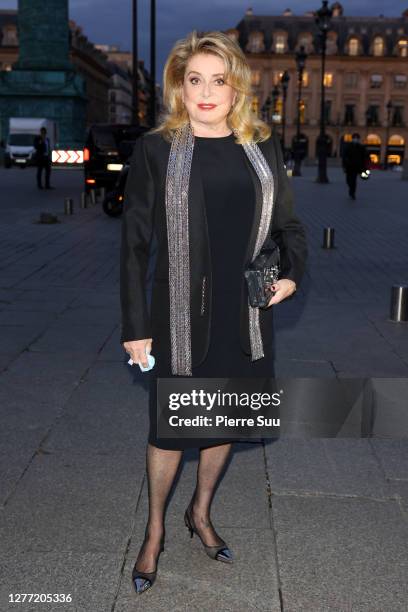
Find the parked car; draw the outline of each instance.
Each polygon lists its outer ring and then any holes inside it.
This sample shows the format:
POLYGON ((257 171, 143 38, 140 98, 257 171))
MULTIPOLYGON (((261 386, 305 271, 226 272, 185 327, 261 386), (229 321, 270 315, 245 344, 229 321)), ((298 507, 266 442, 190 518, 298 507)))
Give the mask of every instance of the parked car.
POLYGON ((133 145, 138 136, 149 129, 148 127, 119 124, 94 124, 89 129, 84 150, 84 170, 85 192, 89 193, 91 190, 104 187, 107 192, 112 191, 116 183, 124 163, 132 153, 133 145), (126 142, 129 146, 124 146, 126 142))

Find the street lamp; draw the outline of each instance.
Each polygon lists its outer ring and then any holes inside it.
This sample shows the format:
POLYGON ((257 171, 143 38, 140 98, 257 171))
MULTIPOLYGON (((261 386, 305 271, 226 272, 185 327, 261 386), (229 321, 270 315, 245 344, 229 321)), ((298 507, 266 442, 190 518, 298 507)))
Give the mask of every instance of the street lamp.
POLYGON ((286 118, 286 107, 287 91, 290 78, 289 72, 285 70, 282 75, 281 79, 281 83, 283 95, 282 119, 282 146, 284 159, 286 160, 285 136, 286 118))
POLYGON ((261 108, 261 114, 262 120, 266 122, 267 121, 266 112, 266 107, 265 103, 264 103, 261 108))
POLYGON ((139 88, 138 59, 138 38, 137 15, 137 0, 132 0, 132 64, 133 68, 132 92, 133 119, 133 123, 137 126, 139 126, 139 97, 138 92, 139 88))
POLYGON ((265 101, 261 109, 265 119, 269 124, 271 121, 271 115, 272 101, 270 97, 271 96, 268 96, 265 101))
POLYGON ((370 109, 371 108, 367 108, 365 112, 366 126, 367 127, 371 126, 372 124, 372 113, 370 109))
POLYGON ((387 113, 386 129, 385 146, 385 154, 384 165, 384 169, 388 169, 388 147, 389 129, 391 116, 391 112, 393 107, 392 101, 390 99, 387 103, 386 107, 387 113))
POLYGON ((277 112, 277 103, 280 93, 279 87, 276 85, 272 88, 271 94, 273 103, 272 106, 272 119, 273 121, 276 116, 277 112))
POLYGON ((327 145, 325 129, 325 87, 324 83, 327 34, 330 24, 330 19, 332 15, 332 9, 328 7, 328 0, 323 0, 322 6, 315 14, 315 22, 320 31, 321 43, 321 97, 320 120, 320 133, 317 141, 318 163, 318 174, 316 182, 323 183, 328 183, 327 170, 327 145))
POLYGON ((150 84, 150 123, 151 127, 154 127, 156 123, 156 0, 150 0, 150 71, 150 75, 151 79, 150 84))
POLYGON ((300 116, 301 96, 303 77, 303 75, 307 57, 304 46, 302 45, 297 52, 295 57, 298 75, 298 88, 297 111, 297 123, 296 138, 294 150, 294 164, 292 176, 301 176, 301 160, 302 156, 300 140, 300 116))
POLYGON ((337 118, 335 122, 336 132, 336 154, 337 158, 342 156, 340 137, 340 131, 342 122, 341 119, 341 115, 342 114, 338 113, 337 118))

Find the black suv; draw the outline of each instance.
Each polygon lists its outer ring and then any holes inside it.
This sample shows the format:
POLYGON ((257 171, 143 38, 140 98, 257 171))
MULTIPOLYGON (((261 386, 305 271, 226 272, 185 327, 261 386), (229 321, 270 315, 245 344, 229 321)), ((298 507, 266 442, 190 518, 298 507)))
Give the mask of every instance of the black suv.
POLYGON ((94 124, 89 128, 84 149, 84 165, 85 191, 88 192, 93 189, 105 187, 108 192, 113 188, 124 161, 130 156, 134 142, 141 134, 150 128, 123 124, 94 124))

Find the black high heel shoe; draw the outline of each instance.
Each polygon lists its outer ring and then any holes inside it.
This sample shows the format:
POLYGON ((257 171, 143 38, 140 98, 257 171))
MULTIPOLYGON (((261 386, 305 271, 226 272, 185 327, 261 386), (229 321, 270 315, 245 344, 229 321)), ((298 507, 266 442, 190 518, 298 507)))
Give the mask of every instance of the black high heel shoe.
POLYGON ((229 548, 224 540, 222 540, 222 544, 218 545, 210 546, 205 544, 198 532, 192 516, 192 507, 194 496, 190 503, 185 512, 184 519, 185 524, 190 532, 190 537, 192 538, 194 533, 196 533, 200 539, 204 547, 205 551, 210 558, 221 561, 227 563, 232 563, 233 561, 232 551, 229 548))
MULTIPOLYGON (((156 569, 152 572, 145 572, 138 570, 136 566, 138 562, 136 562, 132 571, 132 582, 134 586, 137 593, 141 593, 147 590, 152 587, 155 581, 157 573, 158 563, 160 553, 164 551, 164 533, 161 539, 161 544, 160 548, 159 553, 156 560, 156 569)), ((143 547, 146 540, 146 532, 145 537, 142 546, 143 547)))

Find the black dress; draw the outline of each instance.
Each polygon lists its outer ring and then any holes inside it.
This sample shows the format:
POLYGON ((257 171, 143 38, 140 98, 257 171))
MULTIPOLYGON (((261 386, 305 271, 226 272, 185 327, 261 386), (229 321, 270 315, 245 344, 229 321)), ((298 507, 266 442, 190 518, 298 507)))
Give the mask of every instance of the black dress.
MULTIPOLYGON (((212 278, 211 328, 209 350, 203 362, 192 370, 192 377, 274 377, 273 354, 272 347, 265 347, 265 357, 252 362, 250 357, 242 351, 239 339, 240 317, 240 297, 243 265, 254 213, 255 194, 252 180, 244 158, 245 153, 241 145, 236 144, 234 134, 222 137, 195 137, 194 156, 198 158, 203 185, 211 253, 212 278)), ((149 409, 150 423, 149 442, 160 448, 176 450, 193 447, 201 448, 225 443, 234 440, 216 438, 208 439, 156 438, 156 377, 171 377, 170 354, 158 354, 153 343, 152 353, 156 359, 156 365, 150 372, 149 409)))

